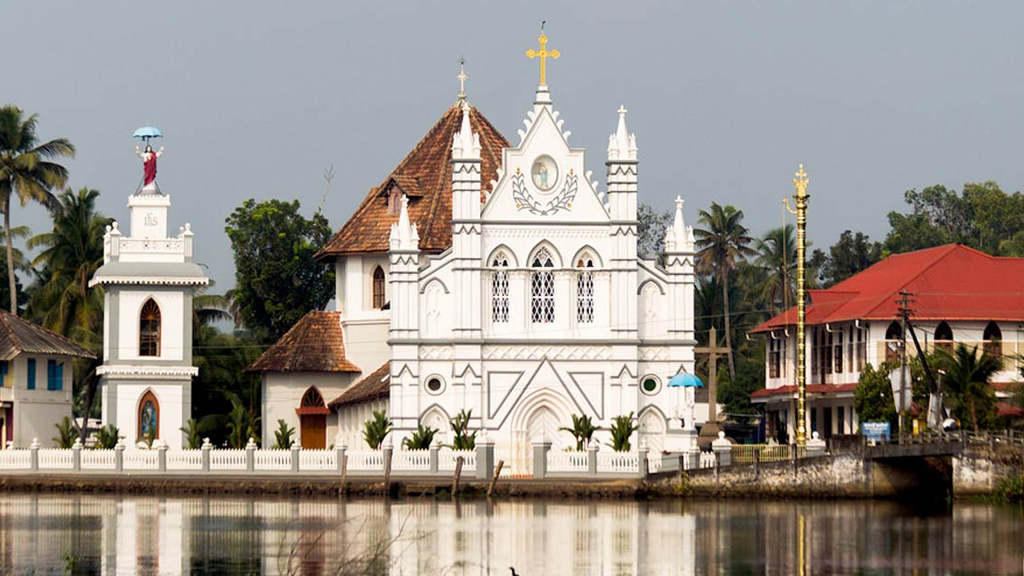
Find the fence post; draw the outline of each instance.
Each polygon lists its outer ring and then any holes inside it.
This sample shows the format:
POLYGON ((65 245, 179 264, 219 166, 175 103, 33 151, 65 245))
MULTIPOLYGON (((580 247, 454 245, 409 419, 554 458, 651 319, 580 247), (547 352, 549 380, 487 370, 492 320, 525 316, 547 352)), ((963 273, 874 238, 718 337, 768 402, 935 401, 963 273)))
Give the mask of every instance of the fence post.
POLYGON ((718 431, 718 438, 712 442, 712 448, 716 456, 716 466, 726 467, 731 466, 732 454, 732 444, 725 437, 725 431, 718 431))
POLYGON ((246 453, 246 468, 247 472, 255 472, 255 457, 256 445, 254 438, 250 437, 245 447, 246 453))
POLYGON ((125 449, 125 446, 122 439, 119 439, 117 443, 114 448, 115 454, 115 470, 118 472, 122 472, 124 468, 123 461, 123 457, 125 449))
POLYGON ((532 444, 533 456, 533 478, 545 478, 547 471, 547 456, 552 444, 545 440, 543 433, 539 433, 532 444))
POLYGON ((339 473, 343 473, 347 449, 347 445, 343 439, 340 442, 336 444, 336 448, 337 470, 339 473))
POLYGON ((598 458, 597 456, 599 448, 599 444, 596 442, 592 442, 587 445, 588 465, 588 476, 596 476, 598 469, 598 458))
POLYGON ((290 451, 291 461, 291 472, 299 472, 300 468, 300 453, 301 447, 300 443, 296 442, 292 444, 290 451))
POLYGON ((73 466, 73 470, 77 471, 81 471, 81 453, 83 447, 81 443, 80 438, 76 438, 74 443, 72 446, 73 466))
POLYGON ((40 445, 37 438, 33 438, 33 440, 30 446, 30 469, 33 471, 39 471, 39 453, 40 445))
POLYGON ((210 442, 209 438, 204 438, 201 447, 201 463, 203 472, 210 472, 211 468, 211 455, 212 445, 210 442))
POLYGON ((167 456, 168 446, 166 442, 160 439, 157 449, 158 453, 158 470, 161 472, 165 472, 167 469, 167 456))
POLYGON ((638 454, 638 473, 639 477, 644 478, 649 474, 648 449, 645 439, 641 439, 639 443, 638 454))
POLYGON ((759 476, 760 452, 761 451, 755 448, 752 454, 753 458, 752 462, 753 466, 753 471, 754 479, 757 480, 759 476))
POLYGON ((437 474, 439 470, 439 459, 440 439, 435 438, 432 442, 429 448, 429 466, 431 474, 437 474))
POLYGON ((476 441, 475 447, 476 451, 476 478, 484 480, 490 479, 493 473, 494 465, 494 443, 486 433, 486 430, 481 430, 476 441))

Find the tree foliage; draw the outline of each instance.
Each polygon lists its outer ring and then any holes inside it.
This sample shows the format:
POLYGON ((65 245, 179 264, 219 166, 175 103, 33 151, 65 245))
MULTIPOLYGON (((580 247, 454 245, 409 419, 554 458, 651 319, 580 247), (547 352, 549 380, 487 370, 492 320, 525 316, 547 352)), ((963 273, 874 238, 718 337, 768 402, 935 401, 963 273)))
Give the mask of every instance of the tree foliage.
POLYGON ((288 425, 286 421, 282 419, 278 419, 278 428, 274 431, 275 441, 272 449, 279 450, 290 450, 294 444, 294 440, 295 428, 288 425))
POLYGON ((641 203, 637 207, 637 218, 638 222, 637 233, 637 254, 641 256, 654 257, 663 251, 666 228, 673 222, 673 213, 668 210, 661 211, 653 208, 649 204, 641 203))
POLYGON ((383 409, 379 411, 373 411, 373 418, 364 422, 363 439, 372 450, 379 450, 387 435, 391 432, 392 424, 383 409))
POLYGON ((818 276, 823 288, 828 288, 859 273, 881 260, 883 256, 883 248, 882 244, 870 241, 869 236, 861 232, 854 233, 850 230, 846 230, 840 236, 837 242, 830 247, 827 255, 816 249, 810 260, 816 264, 818 276))
POLYGON ((614 417, 610 429, 612 441, 609 445, 617 452, 629 452, 631 448, 630 438, 639 428, 633 417, 633 411, 626 415, 621 415, 614 417))
POLYGON ((467 411, 463 408, 450 422, 451 429, 453 433, 453 442, 450 447, 454 450, 471 450, 475 449, 475 439, 478 431, 469 432, 468 428, 470 423, 472 410, 467 411))
POLYGON ((37 116, 33 114, 25 118, 22 110, 11 104, 0 108, 0 210, 4 215, 4 223, 6 254, 6 264, 8 275, 8 294, 11 298, 9 308, 12 314, 18 313, 14 252, 11 231, 12 196, 16 196, 24 207, 29 201, 41 204, 52 212, 60 210, 59 202, 50 190, 64 187, 68 176, 67 169, 53 160, 74 156, 75 148, 67 139, 59 138, 40 144, 36 133, 37 116))
POLYGON ((864 366, 854 393, 854 406, 860 422, 875 421, 883 421, 895 426, 897 422, 897 414, 890 379, 884 368, 876 369, 869 363, 864 366))
POLYGON ((977 347, 962 344, 957 344, 952 353, 943 351, 939 357, 940 366, 946 371, 942 381, 945 404, 949 407, 954 418, 960 421, 962 427, 971 427, 976 433, 982 428, 992 428, 996 421, 996 397, 993 389, 988 383, 992 376, 1001 369, 1001 359, 987 354, 979 353, 977 347))
POLYGON ((409 450, 424 450, 429 449, 438 430, 424 425, 425 424, 419 424, 416 431, 409 437, 405 438, 402 445, 409 450))
POLYGON ((322 309, 333 295, 333 272, 326 266, 313 260, 313 256, 330 238, 331 230, 325 217, 317 212, 308 220, 299 214, 299 201, 270 200, 259 203, 249 198, 227 218, 226 231, 232 245, 236 270, 236 287, 232 295, 238 311, 235 320, 249 330, 260 343, 273 343, 296 323, 306 312, 322 309))
POLYGON ((572 427, 560 427, 558 430, 568 432, 573 436, 576 443, 576 450, 581 451, 585 449, 591 440, 596 428, 593 424, 590 416, 572 414, 572 427))

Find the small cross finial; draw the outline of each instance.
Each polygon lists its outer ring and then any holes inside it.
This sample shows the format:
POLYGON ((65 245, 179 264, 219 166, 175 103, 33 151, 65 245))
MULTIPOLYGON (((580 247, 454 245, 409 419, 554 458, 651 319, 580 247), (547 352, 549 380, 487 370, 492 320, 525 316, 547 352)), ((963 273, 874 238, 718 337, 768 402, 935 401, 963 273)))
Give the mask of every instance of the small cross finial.
POLYGON ((469 77, 465 74, 464 69, 464 58, 460 58, 460 72, 457 78, 460 82, 460 90, 458 95, 458 99, 460 102, 466 100, 465 86, 465 82, 469 77))
POLYGON ((807 195, 806 191, 809 181, 808 177, 805 171, 802 163, 801 163, 798 170, 795 174, 795 177, 793 181, 796 188, 797 194, 798 197, 807 195))
POLYGON ((547 50, 546 46, 548 39, 543 30, 546 21, 543 21, 540 35, 538 41, 541 48, 537 51, 530 49, 525 52, 529 59, 540 58, 540 86, 546 86, 546 59, 549 57, 553 59, 559 59, 560 53, 557 49, 547 50))
POLYGON ((626 115, 628 111, 624 107, 624 105, 620 105, 620 107, 617 111, 620 116, 624 116, 626 115))
POLYGON ((681 195, 677 195, 677 197, 675 200, 676 207, 681 210, 681 209, 683 205, 684 201, 681 195))

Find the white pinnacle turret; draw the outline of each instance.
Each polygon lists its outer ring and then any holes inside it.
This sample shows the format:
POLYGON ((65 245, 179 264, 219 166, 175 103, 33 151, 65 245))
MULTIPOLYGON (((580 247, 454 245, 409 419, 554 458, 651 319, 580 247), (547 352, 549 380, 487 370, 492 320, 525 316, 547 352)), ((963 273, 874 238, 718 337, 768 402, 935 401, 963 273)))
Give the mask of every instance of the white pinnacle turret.
POLYGON ((408 212, 408 197, 402 194, 399 222, 392 224, 389 238, 391 249, 396 250, 417 250, 419 238, 416 224, 410 224, 410 218, 408 212))
POLYGON ((453 152, 453 159, 460 160, 476 160, 480 159, 480 155, 481 147, 478 135, 472 132, 469 118, 470 114, 470 107, 468 103, 463 101, 461 105, 463 111, 460 131, 454 135, 452 148, 453 152))
POLYGON ((608 157, 609 160, 637 160, 637 148, 635 134, 629 136, 626 126, 625 117, 628 111, 621 105, 618 111, 619 119, 616 133, 609 136, 608 157))

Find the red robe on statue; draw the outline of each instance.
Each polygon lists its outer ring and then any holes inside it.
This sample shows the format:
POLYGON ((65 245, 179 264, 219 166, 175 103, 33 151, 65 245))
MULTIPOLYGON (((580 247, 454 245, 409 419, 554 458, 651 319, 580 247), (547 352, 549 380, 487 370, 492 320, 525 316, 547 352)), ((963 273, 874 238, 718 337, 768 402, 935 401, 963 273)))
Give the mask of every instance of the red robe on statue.
POLYGON ((150 185, 155 181, 157 170, 157 154, 154 152, 147 152, 144 156, 144 187, 150 185))

